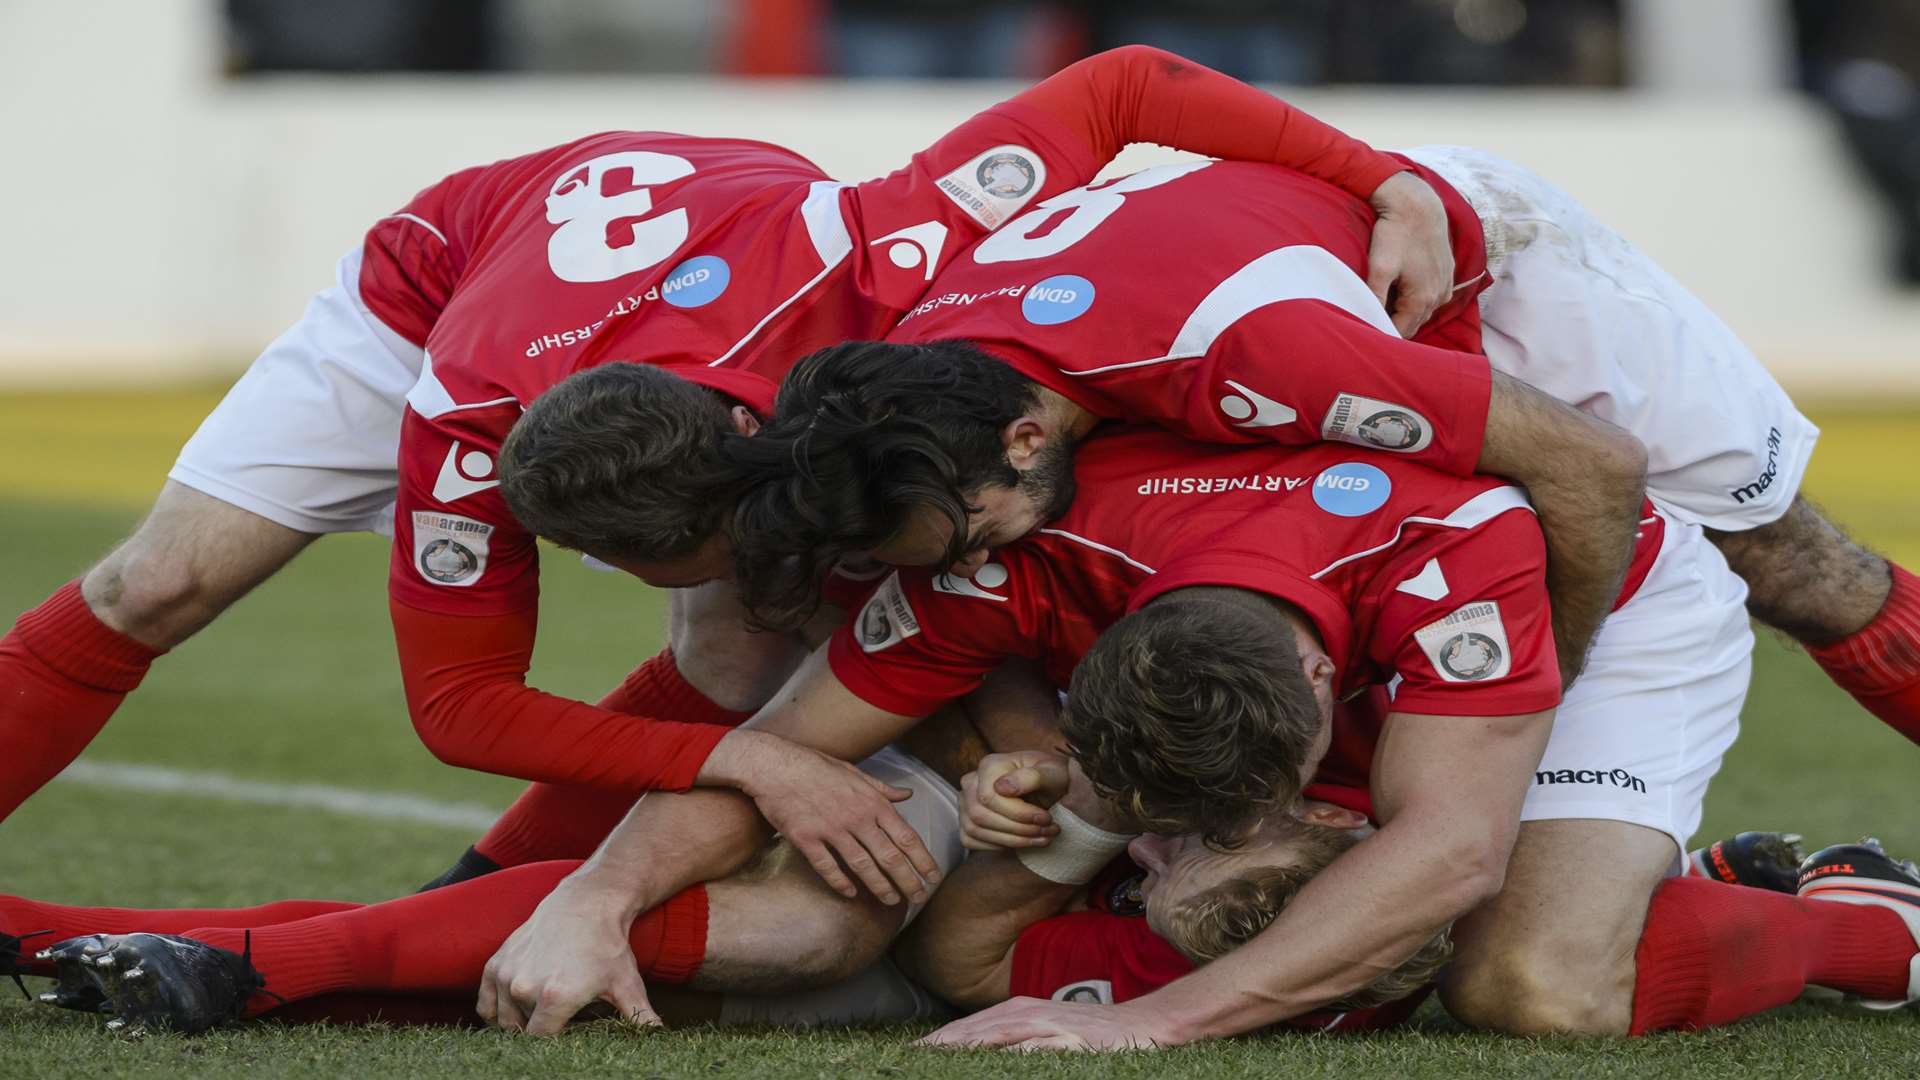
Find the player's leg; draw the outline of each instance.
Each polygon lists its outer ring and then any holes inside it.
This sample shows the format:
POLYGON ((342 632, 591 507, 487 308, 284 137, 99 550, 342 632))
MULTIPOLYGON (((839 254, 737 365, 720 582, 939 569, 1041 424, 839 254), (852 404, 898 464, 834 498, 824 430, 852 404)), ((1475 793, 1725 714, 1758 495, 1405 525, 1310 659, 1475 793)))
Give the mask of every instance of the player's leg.
POLYGON ((1584 676, 1567 692, 1522 811, 1522 826, 1501 894, 1456 924, 1457 958, 1442 982, 1443 1000, 1462 1022, 1510 1033, 1553 1031, 1624 1034, 1631 1024, 1635 971, 1633 959, 1649 900, 1663 877, 1681 867, 1686 840, 1698 826, 1707 784, 1735 737, 1749 677, 1752 639, 1744 607, 1745 589, 1697 526, 1668 520, 1659 556, 1635 595, 1601 626, 1584 676))
POLYGON ((1751 584, 1750 608, 1758 619, 1795 637, 1830 677, 1873 714, 1915 742, 1920 742, 1920 580, 1907 570, 1857 545, 1804 498, 1796 498, 1786 513, 1774 521, 1747 531, 1711 534, 1732 567, 1751 584))
POLYGON ((1734 569, 1750 584, 1754 615, 1802 640, 1840 685, 1891 726, 1920 742, 1920 592, 1911 575, 1856 545, 1796 496, 1818 433, 1736 335, 1685 288, 1563 192, 1509 161, 1466 148, 1434 147, 1413 151, 1472 201, 1486 228, 1492 283, 1482 298, 1485 352, 1496 367, 1635 433, 1648 446, 1650 494, 1685 518, 1717 531, 1734 569))
POLYGON ((1511 1034, 1549 1033, 1625 1034, 1631 1025, 1634 983, 1633 959, 1650 895, 1676 860, 1674 842, 1663 832, 1622 822, 1587 820, 1528 821, 1520 830, 1502 893, 1454 925, 1456 953, 1441 979, 1442 1001, 1454 1017, 1469 1026, 1511 1034))
POLYGON ((301 321, 264 351, 183 449, 151 514, 130 538, 91 571, 21 618, 0 642, 0 819, 78 756, 159 655, 190 636, 293 557, 318 533, 379 529, 390 522, 399 422, 406 393, 418 376, 422 352, 379 323, 359 297, 359 250, 340 260, 335 285, 312 300, 301 321))
MULTIPOLYGON (((113 937, 75 937, 55 950, 62 980, 99 975, 101 990, 119 1006, 159 1000, 162 1015, 177 1027, 204 1026, 266 1011, 278 1003, 263 993, 240 999, 211 992, 240 970, 238 958, 245 953, 274 996, 293 1002, 328 994, 369 992, 433 996, 472 993, 493 953, 578 862, 534 863, 376 905, 351 905, 309 918, 269 925, 192 927, 171 938, 113 937), (128 993, 122 970, 143 965, 163 992, 128 993), (186 962, 144 965, 146 958, 185 955, 186 962), (212 949, 178 948, 181 937, 212 949), (116 959, 95 972, 99 956, 110 953, 116 959)), ((859 975, 875 963, 913 910, 843 899, 820 883, 805 862, 776 852, 727 880, 686 890, 635 920, 629 939, 643 976, 664 984, 686 984, 700 972, 697 989, 776 994, 822 987, 859 975)), ((885 750, 861 764, 878 779, 915 790, 914 797, 895 806, 949 872, 964 854, 959 840, 958 793, 928 768, 898 751, 885 750)), ((179 918, 158 912, 154 918, 177 926, 179 918)))

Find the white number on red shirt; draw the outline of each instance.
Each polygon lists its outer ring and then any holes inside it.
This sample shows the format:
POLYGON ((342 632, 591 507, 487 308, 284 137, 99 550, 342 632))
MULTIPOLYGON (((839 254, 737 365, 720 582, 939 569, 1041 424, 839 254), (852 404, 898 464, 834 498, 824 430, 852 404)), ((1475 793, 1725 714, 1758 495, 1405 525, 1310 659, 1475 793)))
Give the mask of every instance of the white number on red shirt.
POLYGON ((649 219, 654 204, 647 186, 684 178, 694 171, 693 165, 683 157, 647 151, 627 151, 600 156, 571 169, 555 182, 546 201, 547 221, 559 226, 548 240, 549 266, 560 280, 579 283, 608 281, 657 264, 671 256, 689 236, 687 210, 677 209, 649 219))
POLYGON ((1080 241, 1125 204, 1124 195, 1156 187, 1209 166, 1213 162, 1204 160, 1157 167, 1136 173, 1102 186, 1071 189, 1042 202, 1033 210, 1008 223, 975 246, 972 258, 979 264, 1026 260, 1055 255, 1080 241), (1052 229, 1042 235, 1035 235, 1062 210, 1071 212, 1052 229))

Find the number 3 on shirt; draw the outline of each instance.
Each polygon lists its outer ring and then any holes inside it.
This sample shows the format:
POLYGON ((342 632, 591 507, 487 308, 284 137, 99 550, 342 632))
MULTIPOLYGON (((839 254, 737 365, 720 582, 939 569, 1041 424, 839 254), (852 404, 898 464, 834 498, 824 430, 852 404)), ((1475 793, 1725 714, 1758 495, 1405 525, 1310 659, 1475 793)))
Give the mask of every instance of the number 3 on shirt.
POLYGON ((1030 260, 1058 254, 1081 240, 1125 204, 1125 195, 1157 187, 1209 166, 1213 162, 1204 160, 1157 167, 1136 173, 1103 186, 1074 188, 1045 200, 1034 209, 1008 223, 975 246, 972 257, 977 264, 1030 260), (1071 211, 1055 228, 1040 237, 1032 235, 1064 209, 1071 211))
POLYGON ((555 182, 545 202, 547 222, 560 226, 549 238, 548 257, 551 270, 563 281, 582 283, 608 281, 665 261, 685 242, 689 232, 687 211, 679 208, 649 219, 654 204, 648 186, 681 179, 695 172, 692 163, 681 157, 649 151, 628 151, 599 156, 567 171, 555 182), (614 226, 624 224, 631 239, 616 246, 611 239, 621 233, 614 226))

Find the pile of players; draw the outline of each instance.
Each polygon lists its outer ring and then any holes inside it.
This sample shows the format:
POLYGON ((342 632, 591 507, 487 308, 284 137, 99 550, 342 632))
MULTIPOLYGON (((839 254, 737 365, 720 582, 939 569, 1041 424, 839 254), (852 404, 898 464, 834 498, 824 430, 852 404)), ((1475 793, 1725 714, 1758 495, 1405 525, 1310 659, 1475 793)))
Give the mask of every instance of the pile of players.
POLYGON ((1345 1030, 1400 1023, 1432 987, 1461 1022, 1495 1031, 1633 1034, 1727 1023, 1821 987, 1884 1005, 1920 999, 1920 874, 1867 842, 1800 857, 1791 837, 1754 833, 1685 854, 1748 688, 1752 616, 1793 636, 1871 713, 1920 742, 1920 590, 1911 574, 1856 546, 1797 494, 1817 433, 1724 324, 1563 193, 1512 163, 1458 146, 1381 154, 1260 92, 1163 52, 1131 47, 1091 58, 966 122, 889 177, 851 186, 768 144, 647 132, 611 132, 448 176, 375 225, 296 326, 268 348, 186 446, 151 514, 126 543, 0 638, 0 813, 9 812, 75 757, 157 660, 322 533, 392 529, 391 606, 410 712, 423 741, 446 762, 534 781, 494 828, 423 892, 381 905, 285 900, 249 909, 141 911, 0 898, 0 970, 55 977, 45 1001, 113 1015, 109 1026, 194 1031, 247 1016, 473 1020, 544 1034, 607 1007, 629 1019, 833 1023, 979 1010, 928 1037, 938 1043, 1089 1047, 1174 1044, 1281 1024, 1345 1030), (526 686, 538 601, 538 536, 673 592, 670 644, 595 705, 526 686), (1092 182, 1121 146, 1144 140, 1216 157, 1092 182))

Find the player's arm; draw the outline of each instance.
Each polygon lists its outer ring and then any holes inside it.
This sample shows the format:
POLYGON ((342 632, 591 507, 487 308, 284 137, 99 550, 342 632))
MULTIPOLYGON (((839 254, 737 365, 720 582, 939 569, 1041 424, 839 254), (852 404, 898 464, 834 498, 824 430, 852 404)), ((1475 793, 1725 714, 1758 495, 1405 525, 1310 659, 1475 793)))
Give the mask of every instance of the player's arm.
POLYGON ((1648 452, 1636 437, 1621 428, 1571 407, 1513 378, 1494 372, 1484 441, 1477 464, 1478 471, 1507 477, 1526 487, 1544 530, 1547 555, 1546 578, 1552 604, 1554 636, 1563 685, 1570 685, 1580 672, 1592 640, 1616 602, 1633 555, 1645 494, 1648 452))
POLYGON ((1632 556, 1645 493, 1646 449, 1633 435, 1491 368, 1484 357, 1402 340, 1319 300, 1290 300, 1253 312, 1225 331, 1204 355, 1181 370, 1184 395, 1156 394, 1139 373, 1116 371, 1106 392, 1142 402, 1142 407, 1180 410, 1164 420, 1197 439, 1228 442, 1264 438, 1294 443, 1328 439, 1399 453, 1460 476, 1476 472, 1504 476, 1527 488, 1548 537, 1548 576, 1563 674, 1568 683, 1577 674, 1593 636, 1616 600, 1632 556))
POLYGON ((1016 951, 1024 934, 1036 924, 1060 913, 1087 882, 1119 852, 1132 834, 1083 779, 1073 782, 1069 759, 1054 753, 1028 752, 989 756, 963 786, 962 834, 973 853, 952 875, 895 948, 894 957, 910 975, 944 999, 963 1008, 981 1008, 1007 999, 1011 992, 1016 951), (1063 806, 1099 832, 1077 829, 1066 858, 1022 856, 1051 845, 1047 838, 1035 835, 1032 806, 1063 806))
POLYGON ((1253 942, 1156 992, 1122 1005, 1065 1013, 1044 1002, 1015 1000, 936 1032, 937 1042, 1043 1046, 1168 1045, 1244 1032, 1321 1007, 1368 985, 1406 960, 1443 926, 1499 891, 1525 796, 1550 730, 1559 686, 1543 581, 1544 545, 1531 514, 1518 508, 1429 544, 1408 547, 1391 566, 1409 573, 1435 559, 1452 587, 1439 601, 1421 597, 1386 580, 1368 654, 1401 678, 1371 764, 1375 806, 1384 828, 1316 875, 1253 942))
POLYGON ((1378 216, 1369 256, 1368 283, 1403 335, 1410 336, 1452 294, 1454 263, 1443 204, 1431 188, 1398 161, 1254 87, 1163 50, 1134 44, 1081 60, 1012 100, 1042 111, 1070 129, 1087 148, 1094 163, 1106 163, 1130 142, 1154 143, 1222 159, 1264 162, 1289 167, 1335 185, 1372 204, 1378 216))
POLYGON ((525 683, 536 633, 537 555, 533 541, 489 484, 447 478, 459 452, 490 444, 487 424, 512 421, 468 413, 438 424, 409 410, 403 423, 401 484, 390 588, 390 605, 410 712, 422 740, 441 760, 462 767, 551 783, 587 785, 637 796, 651 790, 683 790, 696 785, 733 787, 747 792, 773 820, 809 838, 847 843, 877 816, 899 831, 907 828, 889 808, 887 790, 831 754, 794 745, 767 731, 731 731, 725 727, 628 714, 542 692, 525 683))
POLYGON ((1375 804, 1386 823, 1378 833, 1342 856, 1305 887, 1267 930, 1246 946, 1135 1004, 1135 1016, 1160 1018, 1151 1028, 1164 1044, 1249 1031, 1355 993, 1406 960, 1439 930, 1499 892, 1517 830, 1521 806, 1551 729, 1552 709, 1514 716, 1439 716, 1396 713, 1388 717, 1374 765, 1375 804))
MULTIPOLYGON (((513 1028, 524 1015, 529 1032, 554 1032, 590 1000, 611 1000, 630 1016, 646 1001, 625 938, 633 918, 690 885, 730 874, 764 844, 771 831, 744 797, 704 790, 681 795, 654 795, 641 801, 585 864, 561 883, 503 946, 486 969, 477 1008, 489 1020, 513 1028)), ((928 647, 935 631, 926 618, 933 593, 925 574, 904 588, 896 574, 882 584, 861 614, 889 612, 889 620, 870 620, 888 633, 870 637, 858 616, 804 662, 784 689, 748 725, 750 730, 775 733, 798 745, 848 760, 862 760, 882 747, 940 704, 972 689, 1006 656, 977 643, 971 656, 928 647), (902 636, 903 616, 912 619, 913 633, 902 636)), ((833 887, 848 897, 856 895, 849 872, 885 903, 926 899, 922 879, 938 881, 937 866, 911 829, 890 812, 832 850, 794 833, 805 825, 775 822, 833 887)), ((763 776, 730 777, 749 792, 778 781, 763 776)))

